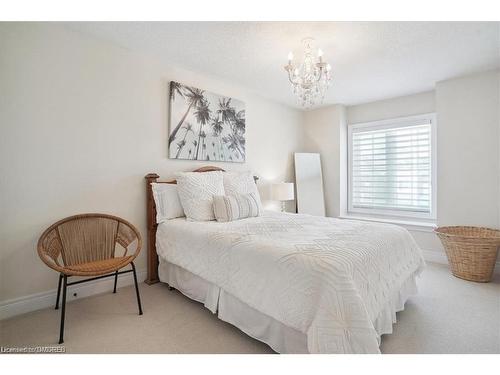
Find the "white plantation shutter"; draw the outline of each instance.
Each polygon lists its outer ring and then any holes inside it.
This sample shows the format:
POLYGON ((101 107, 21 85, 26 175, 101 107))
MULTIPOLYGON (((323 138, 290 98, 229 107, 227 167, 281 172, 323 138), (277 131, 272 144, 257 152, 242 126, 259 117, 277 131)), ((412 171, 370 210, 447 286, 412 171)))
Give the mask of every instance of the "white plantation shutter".
POLYGON ((416 118, 395 120, 352 126, 349 132, 350 179, 350 202, 349 206, 352 211, 360 210, 378 212, 387 212, 398 215, 411 216, 412 214, 431 215, 433 209, 432 184, 433 169, 432 164, 432 116, 423 116, 416 118))

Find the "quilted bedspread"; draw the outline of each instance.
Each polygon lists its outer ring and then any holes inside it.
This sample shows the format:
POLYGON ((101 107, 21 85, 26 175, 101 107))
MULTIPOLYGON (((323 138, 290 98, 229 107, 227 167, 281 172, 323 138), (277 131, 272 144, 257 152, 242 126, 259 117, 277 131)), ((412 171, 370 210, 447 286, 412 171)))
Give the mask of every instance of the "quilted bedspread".
POLYGON ((422 270, 424 263, 421 251, 407 230, 394 225, 293 214, 266 212, 264 216, 225 223, 187 221, 183 218, 171 220, 159 225, 157 235, 157 247, 160 257, 189 271, 218 286, 255 309, 307 335, 309 353, 379 353, 380 335, 375 326, 375 322, 386 309, 398 298, 401 288, 422 270))

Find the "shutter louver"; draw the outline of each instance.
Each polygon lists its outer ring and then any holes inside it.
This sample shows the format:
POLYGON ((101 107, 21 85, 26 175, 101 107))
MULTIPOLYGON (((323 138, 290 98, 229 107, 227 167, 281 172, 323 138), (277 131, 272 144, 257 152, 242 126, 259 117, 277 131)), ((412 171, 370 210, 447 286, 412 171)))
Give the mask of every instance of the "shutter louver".
POLYGON ((352 131, 351 140, 351 203, 353 208, 407 211, 425 213, 431 213, 432 192, 431 183, 432 172, 431 151, 431 124, 429 120, 422 120, 419 124, 415 125, 394 126, 382 128, 361 127, 352 131))

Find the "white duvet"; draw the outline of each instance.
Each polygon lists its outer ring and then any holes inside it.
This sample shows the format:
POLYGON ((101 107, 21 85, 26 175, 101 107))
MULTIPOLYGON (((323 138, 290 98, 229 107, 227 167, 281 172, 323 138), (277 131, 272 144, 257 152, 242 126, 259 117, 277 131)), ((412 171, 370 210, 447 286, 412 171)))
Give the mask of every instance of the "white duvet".
POLYGON ((159 225, 157 235, 157 250, 160 257, 191 272, 218 286, 260 312, 307 335, 309 353, 379 353, 380 334, 387 333, 387 324, 392 325, 396 312, 403 308, 408 288, 414 285, 415 276, 422 270, 424 263, 421 251, 406 229, 393 225, 301 215, 266 212, 264 216, 225 223, 187 221, 183 219, 170 220, 159 225))

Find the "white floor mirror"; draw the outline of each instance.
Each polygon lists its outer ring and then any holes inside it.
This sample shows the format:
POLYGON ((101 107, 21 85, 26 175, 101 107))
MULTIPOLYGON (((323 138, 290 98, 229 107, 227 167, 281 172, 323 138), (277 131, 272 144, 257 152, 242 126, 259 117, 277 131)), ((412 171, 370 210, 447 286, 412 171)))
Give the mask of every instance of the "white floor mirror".
POLYGON ((323 188, 323 184, 320 154, 316 153, 294 153, 297 198, 297 212, 300 213, 309 214, 317 216, 325 216, 325 208, 323 188))

